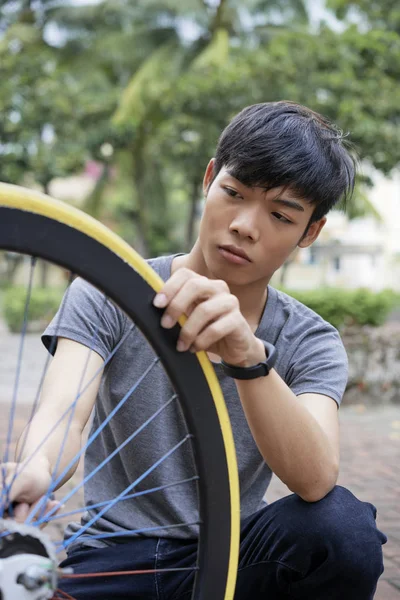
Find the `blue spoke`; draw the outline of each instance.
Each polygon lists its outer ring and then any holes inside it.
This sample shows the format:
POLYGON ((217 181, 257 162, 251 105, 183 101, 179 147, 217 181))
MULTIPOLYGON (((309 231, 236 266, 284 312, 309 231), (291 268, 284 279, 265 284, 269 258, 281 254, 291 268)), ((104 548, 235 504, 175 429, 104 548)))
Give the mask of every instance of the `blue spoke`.
MULTIPOLYGON (((47 372, 51 357, 55 349, 57 341, 57 334, 55 334, 52 339, 46 358, 45 364, 39 384, 38 390, 36 394, 30 416, 28 420, 28 426, 23 435, 23 439, 21 447, 15 462, 19 463, 24 451, 32 419, 36 411, 44 381, 47 372)), ((73 276, 71 272, 68 287, 66 291, 66 298, 59 312, 57 321, 56 332, 58 331, 62 316, 64 311, 72 280, 73 276)), ((10 485, 10 490, 16 475, 15 473, 13 480, 10 485)))
POLYGON ((36 258, 31 256, 31 263, 29 277, 28 289, 25 303, 20 345, 19 344, 18 359, 12 401, 10 409, 8 431, 5 451, 2 463, 2 484, 3 488, 0 503, 0 518, 3 517, 5 506, 9 507, 10 516, 12 516, 12 507, 9 501, 9 490, 6 484, 6 469, 4 463, 8 462, 15 416, 16 406, 19 386, 23 352, 28 320, 29 308, 33 283, 33 276, 36 263, 36 258), (3 501, 5 495, 5 505, 3 501))
MULTIPOLYGON (((28 424, 24 432, 20 450, 16 458, 17 467, 7 490, 7 494, 9 495, 15 481, 21 470, 22 469, 18 469, 21 458, 23 454, 33 418, 35 414, 38 404, 46 374, 47 374, 49 364, 57 342, 57 335, 55 334, 52 339, 46 359, 42 375, 39 384, 38 390, 36 394, 29 418, 28 419, 28 424)), ((73 274, 70 273, 69 281, 64 301, 58 314, 57 321, 56 332, 58 331, 62 316, 64 311, 72 280, 73 274)))
POLYGON ((65 468, 64 470, 53 484, 48 490, 46 494, 38 504, 36 508, 31 514, 26 523, 29 524, 38 511, 48 499, 51 494, 71 468, 80 458, 85 451, 100 434, 113 417, 120 409, 130 397, 140 384, 160 360, 159 357, 156 357, 140 378, 139 378, 109 415, 88 440, 86 444, 81 449, 65 468))
MULTIPOLYGON (((70 427, 76 411, 77 402, 74 401, 70 411, 67 425, 65 429, 64 436, 60 447, 55 465, 51 475, 51 480, 49 486, 49 490, 53 486, 60 463, 62 458, 69 432, 70 427)), ((82 386, 87 370, 94 344, 98 336, 100 323, 98 320, 90 342, 90 347, 88 347, 87 357, 78 386, 78 390, 75 399, 81 396, 83 392, 81 390, 82 386)), ((39 515, 39 520, 43 517, 46 506, 44 502, 39 515)), ((106 296, 104 295, 102 311, 103 312, 108 300, 106 296)))
POLYGON ((16 476, 21 474, 25 468, 37 454, 46 442, 54 432, 68 413, 79 400, 81 396, 88 388, 98 375, 110 361, 115 354, 130 334, 136 327, 136 325, 132 325, 130 329, 126 333, 120 341, 109 355, 104 363, 96 372, 84 388, 81 393, 67 409, 61 416, 32 454, 30 456, 27 461, 23 463, 20 470, 15 473, 14 482, 16 476))
POLYGON ((161 359, 157 356, 136 382, 131 387, 122 399, 98 428, 92 435, 81 449, 65 468, 64 470, 57 479, 54 484, 53 490, 49 490, 49 494, 53 491, 70 469, 80 458, 85 451, 100 434, 114 416, 122 407, 131 396, 154 367, 161 359))
POLYGON ((0 533, 0 538, 1 540, 4 536, 5 537, 11 533, 9 530, 6 530, 0 533))
MULTIPOLYGON (((124 441, 92 471, 59 502, 64 505, 79 489, 83 486, 115 456, 143 430, 151 422, 168 406, 177 398, 176 394, 175 394, 163 405, 148 419, 124 441)), ((48 517, 52 516, 56 512, 57 508, 56 506, 48 513, 48 517)), ((42 524, 44 520, 39 518, 36 523, 38 525, 42 524)), ((29 520, 25 522, 29 524, 29 520)))
MULTIPOLYGON (((199 480, 199 476, 195 476, 176 482, 171 483, 161 486, 156 487, 132 494, 130 494, 121 498, 120 502, 137 498, 138 497, 160 491, 183 484, 199 480)), ((96 504, 92 504, 82 507, 76 509, 65 513, 57 514, 48 518, 47 517, 42 521, 46 524, 50 522, 68 517, 90 510, 101 508, 111 502, 111 500, 107 500, 96 504)))
POLYGON ((144 473, 132 483, 105 507, 83 527, 70 538, 63 543, 63 547, 66 548, 98 520, 120 500, 124 496, 128 493, 159 466, 161 464, 178 449, 189 439, 193 436, 187 435, 182 440, 171 449, 144 473))
MULTIPOLYGON (((87 539, 93 540, 94 539, 99 539, 99 540, 112 538, 117 537, 122 537, 131 536, 144 533, 160 530, 165 530, 174 528, 195 526, 196 525, 200 525, 202 521, 198 521, 182 523, 165 525, 166 526, 157 526, 139 529, 131 530, 125 530, 117 532, 108 532, 103 534, 99 534, 87 536, 81 536, 81 541, 87 539)), ((58 552, 63 550, 65 546, 63 545, 67 542, 59 542, 54 545, 60 548, 58 552)))

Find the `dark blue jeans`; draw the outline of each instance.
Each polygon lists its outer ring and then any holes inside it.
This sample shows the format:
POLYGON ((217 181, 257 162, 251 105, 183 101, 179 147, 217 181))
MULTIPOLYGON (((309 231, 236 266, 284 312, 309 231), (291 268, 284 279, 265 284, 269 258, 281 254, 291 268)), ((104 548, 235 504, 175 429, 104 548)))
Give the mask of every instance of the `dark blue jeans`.
MULTIPOLYGON (((388 539, 377 528, 375 522, 376 510, 373 505, 360 501, 347 489, 337 486, 323 499, 315 503, 307 503, 294 494, 274 502, 242 522, 240 558, 235 600, 282 600, 291 598, 309 600, 372 600, 379 576, 383 573, 382 546, 388 539)), ((185 541, 165 538, 143 538, 104 549, 85 549, 72 553, 62 565, 73 567, 75 573, 120 571, 138 569, 163 569, 177 567, 191 567, 195 563, 197 543, 192 540, 185 541)), ((60 588, 79 600, 189 600, 193 581, 193 572, 180 572, 148 575, 104 577, 60 582, 60 588)))

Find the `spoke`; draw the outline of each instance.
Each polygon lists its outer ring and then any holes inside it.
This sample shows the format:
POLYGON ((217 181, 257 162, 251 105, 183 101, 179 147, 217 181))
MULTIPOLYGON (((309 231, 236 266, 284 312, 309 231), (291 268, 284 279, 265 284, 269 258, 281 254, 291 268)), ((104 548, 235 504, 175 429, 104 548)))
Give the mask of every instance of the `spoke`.
POLYGON ((3 459, 2 472, 2 485, 3 487, 0 502, 0 518, 2 518, 4 513, 4 504, 3 500, 5 495, 5 505, 7 506, 11 517, 13 512, 12 507, 9 501, 9 490, 6 484, 6 469, 4 463, 9 462, 9 455, 10 451, 12 434, 13 430, 20 378, 23 352, 26 334, 31 296, 33 283, 33 276, 37 258, 31 257, 31 263, 30 267, 28 289, 25 303, 22 329, 21 334, 21 339, 19 347, 15 380, 12 401, 10 409, 8 430, 5 450, 3 459))
MULTIPOLYGON (((70 426, 72 422, 75 412, 76 407, 76 403, 73 401, 73 406, 70 412, 68 423, 61 446, 57 459, 55 467, 53 471, 50 485, 52 485, 55 479, 56 474, 61 460, 62 455, 68 435, 70 426)), ((82 395, 83 392, 81 390, 89 362, 94 343, 98 337, 98 333, 100 324, 98 321, 91 339, 90 346, 88 349, 87 357, 85 363, 78 387, 76 398, 82 395)), ((107 296, 104 295, 104 297, 102 309, 104 310, 106 304, 108 300, 107 296)))
POLYGON ((85 451, 100 434, 113 417, 127 401, 142 382, 160 360, 157 356, 147 369, 125 395, 104 421, 92 435, 87 442, 65 468, 48 491, 46 495, 50 495, 68 472, 73 465, 77 462, 85 451))
POLYGON ((27 460, 22 464, 20 469, 16 471, 15 475, 11 483, 15 482, 16 477, 20 475, 54 432, 61 423, 62 421, 73 407, 79 400, 81 396, 88 388, 98 375, 110 361, 130 334, 137 327, 133 324, 121 339, 113 350, 109 355, 102 366, 99 368, 83 389, 81 393, 66 410, 47 434, 27 460))
MULTIPOLYGON (((176 482, 153 488, 125 496, 119 500, 122 502, 126 500, 130 500, 141 496, 164 490, 171 487, 175 487, 179 485, 199 480, 199 476, 195 476, 176 482)), ((95 509, 101 508, 111 502, 111 499, 103 502, 95 504, 91 504, 65 513, 59 513, 49 518, 46 516, 45 520, 46 524, 50 522, 72 516, 89 510, 90 509, 94 510, 95 509)))
MULTIPOLYGON (((128 331, 124 335, 113 350, 109 355, 102 366, 97 370, 93 376, 84 387, 81 393, 64 412, 55 424, 25 462, 22 464, 20 469, 16 471, 13 481, 21 474, 31 461, 35 457, 42 447, 58 427, 69 412, 79 400, 81 396, 89 387, 99 374, 110 361, 128 337, 135 329, 137 325, 132 324, 128 331)), ((51 490, 48 494, 47 499, 54 490, 51 490)), ((37 508, 39 509, 39 504, 37 508)))
MULTIPOLYGON (((152 421, 168 406, 178 397, 175 394, 162 406, 148 419, 136 430, 107 457, 90 473, 76 486, 68 493, 63 497, 60 503, 64 504, 99 471, 117 454, 129 443, 152 421)), ((52 516, 57 509, 55 506, 48 514, 45 519, 38 519, 35 524, 37 527, 47 521, 47 517, 52 516)))
MULTIPOLYGON (((169 529, 185 527, 189 527, 195 525, 197 526, 201 524, 201 521, 196 520, 198 521, 182 523, 165 525, 166 526, 157 526, 139 529, 131 530, 126 530, 115 532, 109 532, 102 534, 91 535, 86 536, 82 535, 81 540, 89 539, 94 540, 98 539, 99 540, 131 536, 135 536, 139 534, 163 530, 164 531, 169 529)), ((63 549, 65 542, 59 542, 54 545, 63 549)))
MULTIPOLYGON (((51 480, 49 485, 49 489, 53 489, 55 479, 64 451, 66 442, 69 434, 69 430, 75 414, 77 403, 75 400, 80 397, 83 393, 81 390, 86 374, 94 344, 98 336, 100 322, 97 321, 88 349, 84 367, 79 381, 77 393, 71 409, 64 435, 58 454, 55 466, 51 475, 51 480)), ((46 503, 48 498, 47 493, 45 496, 46 502, 42 501, 42 506, 38 520, 39 520, 43 517, 46 507, 46 503)), ((104 295, 102 309, 103 312, 107 303, 108 299, 106 295, 104 295)))
MULTIPOLYGON (((119 348, 136 326, 133 326, 124 336, 113 350, 104 363, 96 372, 83 389, 81 393, 67 409, 53 426, 26 462, 24 462, 19 473, 20 474, 31 461, 54 432, 68 413, 76 404, 81 396, 88 388, 119 348)), ((37 505, 35 510, 31 517, 34 517, 44 504, 49 498, 68 471, 79 459, 83 453, 90 445, 101 431, 107 424, 113 415, 119 410, 129 397, 129 391, 127 396, 122 399, 102 425, 92 436, 81 450, 72 460, 62 473, 48 490, 46 494, 37 505)), ((140 379, 131 389, 131 393, 138 386, 147 374, 160 359, 157 357, 140 379)))
MULTIPOLYGON (((45 363, 37 391, 28 421, 28 424, 23 433, 21 438, 22 440, 20 450, 16 458, 17 467, 6 492, 8 496, 15 481, 22 469, 18 468, 23 454, 33 418, 36 411, 43 386, 50 362, 51 357, 55 349, 57 341, 57 335, 55 334, 53 337, 47 354, 45 363)), ((70 290, 70 286, 72 282, 73 274, 70 273, 67 289, 65 295, 65 300, 62 304, 57 319, 56 332, 58 331, 61 320, 70 290)))
POLYGON ((177 444, 172 448, 162 457, 157 461, 144 473, 117 496, 110 504, 106 506, 94 517, 70 538, 63 542, 63 547, 66 548, 89 528, 109 510, 124 496, 128 493, 152 472, 170 456, 183 445, 186 441, 192 437, 189 433, 177 444))
MULTIPOLYGON (((201 521, 193 521, 189 523, 175 523, 171 525, 156 525, 153 527, 145 527, 142 529, 133 529, 121 531, 111 531, 108 533, 99 533, 96 535, 82 535, 81 540, 91 539, 89 540, 106 540, 111 538, 132 536, 137 535, 143 533, 148 533, 151 531, 164 531, 167 529, 174 529, 177 527, 190 527, 193 525, 200 525, 201 521)), ((63 542, 59 542, 55 545, 59 546, 63 544, 63 542)))
POLYGON ((87 578, 104 577, 108 577, 126 575, 154 574, 159 573, 175 572, 190 571, 194 571, 198 570, 198 567, 187 567, 185 568, 177 568, 155 569, 136 570, 128 571, 118 571, 95 573, 88 573, 70 574, 62 575, 61 579, 80 579, 87 578))
POLYGON ((56 597, 54 594, 51 600, 77 600, 62 590, 58 588, 54 591, 57 595, 56 597))
MULTIPOLYGON (((47 373, 49 364, 57 342, 57 338, 55 334, 52 339, 50 347, 46 357, 44 368, 41 377, 38 388, 28 422, 28 426, 24 432, 21 447, 15 462, 19 463, 23 454, 31 423, 37 407, 42 389, 45 377, 47 373)), ((65 297, 65 302, 63 303, 58 315, 58 319, 56 329, 58 331, 61 320, 65 307, 70 288, 70 284, 72 283, 73 274, 71 272, 70 275, 65 297)), ((15 473, 9 489, 10 490, 13 483, 18 473, 15 473)))

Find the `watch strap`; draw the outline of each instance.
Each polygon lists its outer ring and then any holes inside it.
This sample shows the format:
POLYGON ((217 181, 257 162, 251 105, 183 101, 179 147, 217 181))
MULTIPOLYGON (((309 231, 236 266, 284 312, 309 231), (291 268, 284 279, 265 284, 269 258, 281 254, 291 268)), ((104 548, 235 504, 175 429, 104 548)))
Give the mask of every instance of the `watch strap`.
POLYGON ((275 346, 263 340, 261 340, 264 345, 266 354, 266 360, 250 367, 241 367, 229 364, 221 360, 221 365, 225 374, 233 378, 243 380, 248 380, 257 378, 267 376, 275 364, 277 357, 277 352, 275 346))

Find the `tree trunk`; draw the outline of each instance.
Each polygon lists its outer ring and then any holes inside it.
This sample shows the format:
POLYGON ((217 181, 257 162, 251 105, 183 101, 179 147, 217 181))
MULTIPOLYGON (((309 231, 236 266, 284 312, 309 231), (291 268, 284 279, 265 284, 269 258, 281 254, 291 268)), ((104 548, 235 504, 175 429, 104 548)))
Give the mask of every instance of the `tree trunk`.
POLYGON ((97 180, 95 184, 94 188, 84 202, 84 210, 96 219, 99 219, 101 216, 103 208, 104 193, 107 185, 110 173, 110 166, 108 162, 102 162, 102 170, 101 174, 97 180))
POLYGON ((279 282, 280 287, 285 287, 287 279, 287 276, 289 268, 293 261, 291 260, 287 260, 282 266, 281 268, 279 282))
POLYGON ((46 261, 42 260, 39 261, 40 267, 40 285, 42 288, 46 288, 48 286, 49 270, 50 265, 46 261))
POLYGON ((144 177, 146 167, 141 148, 134 149, 133 156, 133 184, 135 191, 137 206, 137 210, 133 212, 133 219, 135 223, 136 232, 135 241, 135 247, 139 253, 145 258, 149 256, 150 244, 150 230, 148 210, 146 199, 146 193, 144 177))
POLYGON ((197 178, 192 181, 190 200, 190 204, 189 215, 187 224, 186 237, 185 243, 187 251, 190 251, 194 243, 194 238, 197 208, 199 200, 201 181, 202 180, 197 178))
POLYGON ((281 287, 285 287, 287 280, 288 272, 290 267, 295 261, 297 257, 299 252, 299 248, 296 248, 288 259, 282 266, 281 268, 280 275, 279 284, 281 287))
MULTIPOLYGON (((43 288, 47 287, 48 283, 49 271, 49 263, 43 260, 39 260, 40 270, 40 286, 43 288)), ((47 181, 43 186, 45 195, 49 195, 49 189, 50 181, 47 181)))
POLYGON ((211 22, 210 31, 212 36, 222 27, 224 26, 224 14, 225 10, 226 0, 220 0, 219 4, 216 11, 215 16, 212 23, 211 22))
POLYGON ((6 280, 8 285, 13 285, 14 283, 15 277, 19 267, 20 267, 23 262, 24 257, 22 255, 14 253, 5 253, 6 267, 6 280))

